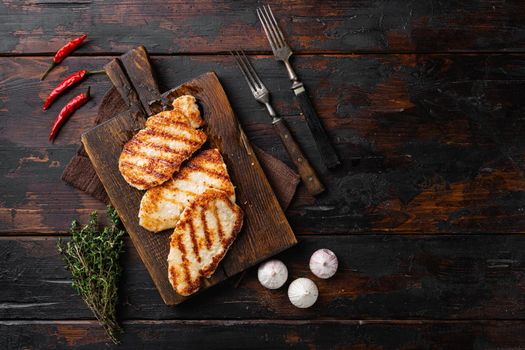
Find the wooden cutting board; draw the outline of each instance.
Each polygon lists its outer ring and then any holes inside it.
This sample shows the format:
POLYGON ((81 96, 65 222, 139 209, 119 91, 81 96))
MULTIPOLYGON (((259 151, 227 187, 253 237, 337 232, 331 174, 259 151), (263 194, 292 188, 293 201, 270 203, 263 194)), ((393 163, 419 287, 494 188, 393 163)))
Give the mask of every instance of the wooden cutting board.
MULTIPOLYGON (((201 290, 208 288, 276 254, 297 243, 296 239, 246 136, 236 118, 225 93, 215 73, 207 73, 163 94, 163 100, 168 102, 181 95, 190 94, 196 97, 203 112, 208 140, 204 148, 218 148, 221 152, 228 168, 231 179, 236 187, 237 203, 244 211, 245 215, 242 230, 214 275, 210 278, 203 281, 201 290)), ((118 169, 118 159, 123 146, 138 130, 144 126, 145 120, 142 113, 127 111, 83 134, 82 141, 93 165, 135 246, 150 274, 165 303, 174 306, 187 298, 179 295, 172 288, 168 280, 166 259, 168 255, 170 230, 155 234, 140 227, 138 223, 138 213, 140 202, 144 192, 133 188, 125 182, 118 169)))

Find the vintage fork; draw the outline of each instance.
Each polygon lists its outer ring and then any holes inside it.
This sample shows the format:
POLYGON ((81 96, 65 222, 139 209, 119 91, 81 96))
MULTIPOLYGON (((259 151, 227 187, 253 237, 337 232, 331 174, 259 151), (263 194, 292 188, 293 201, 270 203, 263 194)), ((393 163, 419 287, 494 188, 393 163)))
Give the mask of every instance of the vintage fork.
POLYGON ((257 14, 265 32, 276 60, 280 60, 284 63, 289 77, 292 82, 292 88, 298 101, 309 128, 313 135, 318 150, 325 164, 328 168, 332 168, 340 164, 338 156, 330 141, 328 136, 315 110, 302 82, 299 80, 292 67, 289 60, 292 55, 292 51, 286 42, 283 34, 269 6, 263 6, 262 8, 257 8, 257 14))
POLYGON ((254 68, 242 50, 239 52, 231 52, 236 62, 248 84, 251 91, 254 97, 259 103, 264 104, 269 114, 272 118, 272 123, 274 128, 280 137, 282 142, 296 167, 302 180, 310 194, 317 195, 324 191, 324 187, 317 176, 316 172, 302 152, 299 146, 292 136, 283 119, 278 117, 270 102, 270 92, 261 81, 254 68))

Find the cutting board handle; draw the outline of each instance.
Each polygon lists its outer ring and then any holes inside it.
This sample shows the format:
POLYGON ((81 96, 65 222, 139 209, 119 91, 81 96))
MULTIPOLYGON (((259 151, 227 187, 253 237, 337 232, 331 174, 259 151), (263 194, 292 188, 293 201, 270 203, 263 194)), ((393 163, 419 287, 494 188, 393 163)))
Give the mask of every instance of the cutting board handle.
POLYGON ((129 107, 130 111, 140 111, 146 116, 153 115, 156 111, 151 108, 149 102, 160 98, 160 92, 146 48, 143 45, 129 51, 118 58, 114 59, 104 67, 107 74, 115 87, 129 107))

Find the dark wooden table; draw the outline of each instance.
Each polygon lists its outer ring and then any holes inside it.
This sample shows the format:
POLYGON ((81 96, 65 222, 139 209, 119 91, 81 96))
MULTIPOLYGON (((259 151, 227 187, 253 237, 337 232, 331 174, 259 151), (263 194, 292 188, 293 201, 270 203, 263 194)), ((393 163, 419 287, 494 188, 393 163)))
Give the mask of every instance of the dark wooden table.
POLYGON ((332 280, 317 281, 320 291, 319 303, 307 310, 296 309, 288 302, 285 289, 270 291, 259 286, 255 270, 250 270, 237 288, 233 279, 174 309, 164 305, 129 240, 124 260, 125 274, 120 312, 125 331, 120 348, 356 348, 360 349, 437 348, 456 349, 525 348, 525 12, 522 1, 469 1, 457 3, 426 1, 321 1, 271 2, 296 56, 293 60, 344 163, 336 171, 327 171, 320 162, 281 65, 274 61, 255 14, 258 1, 127 1, 113 4, 103 1, 44 1, 0 1, 0 348, 107 348, 103 331, 70 285, 70 277, 55 249, 73 217, 85 221, 90 211, 105 208, 100 202, 62 183, 59 176, 79 145, 80 134, 91 127, 100 100, 111 84, 105 76, 90 77, 84 86, 91 84, 94 98, 68 122, 53 145, 48 142, 49 127, 62 104, 82 89, 73 89, 47 112, 41 110, 41 100, 67 73, 82 68, 99 69, 113 57, 143 43, 149 50, 163 90, 208 71, 216 71, 251 142, 286 162, 290 162, 263 109, 253 101, 227 50, 243 47, 251 56, 273 93, 276 108, 285 117, 326 184, 328 192, 314 201, 301 186, 286 215, 301 243, 280 256, 289 267, 291 278, 311 275, 306 264, 312 251, 324 247, 334 250, 340 259, 340 270, 332 280), (45 82, 38 81, 55 51, 67 39, 88 32, 90 41, 51 73, 45 82))

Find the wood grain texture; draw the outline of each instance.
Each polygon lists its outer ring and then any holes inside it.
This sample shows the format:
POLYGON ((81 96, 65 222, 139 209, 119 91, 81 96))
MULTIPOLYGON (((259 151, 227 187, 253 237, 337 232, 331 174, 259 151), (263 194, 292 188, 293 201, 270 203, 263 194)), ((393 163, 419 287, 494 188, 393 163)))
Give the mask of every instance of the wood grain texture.
MULTIPOLYGON (((296 58, 296 69, 313 93, 313 102, 336 147, 343 164, 337 171, 325 171, 289 88, 289 81, 271 56, 255 56, 253 62, 271 89, 276 110, 286 118, 292 132, 318 172, 328 192, 314 201, 301 185, 287 214, 294 231, 299 234, 342 234, 366 232, 395 233, 471 233, 476 232, 517 233, 525 231, 523 165, 525 122, 525 106, 521 92, 525 87, 525 57, 521 55, 430 55, 411 55, 300 56, 296 58)), ((74 89, 68 92, 47 112, 43 112, 37 96, 43 99, 66 72, 84 68, 98 69, 109 61, 109 57, 69 58, 41 84, 38 79, 48 62, 45 58, 0 58, 2 104, 0 126, 4 131, 0 137, 0 189, 3 196, 0 205, 0 232, 5 234, 22 233, 64 233, 72 217, 80 215, 83 220, 92 208, 104 209, 95 201, 59 182, 60 173, 76 150, 80 134, 92 126, 104 93, 110 86, 108 79, 100 76, 89 77, 86 83, 92 85, 93 99, 67 122, 55 145, 49 145, 46 135, 61 104, 79 92, 74 89)), ((153 57, 162 90, 210 70, 217 70, 239 121, 251 142, 293 167, 264 110, 253 100, 232 59, 226 56, 159 57, 153 57)))
POLYGON ((108 63, 104 67, 105 72, 115 88, 119 93, 121 97, 130 111, 140 112, 146 116, 147 115, 144 108, 142 104, 139 96, 133 86, 119 58, 114 58, 108 63))
POLYGON ((129 79, 137 93, 143 107, 148 116, 154 114, 149 106, 149 102, 160 97, 160 93, 157 81, 154 75, 154 71, 150 61, 148 53, 144 47, 145 46, 140 46, 127 52, 120 57, 120 59, 129 79))
POLYGON ((175 345, 183 349, 203 348, 208 349, 358 349, 368 350, 383 349, 444 349, 448 350, 481 349, 519 349, 525 341, 522 323, 509 321, 486 321, 468 322, 446 321, 365 321, 356 320, 344 321, 320 320, 305 321, 255 320, 213 321, 138 321, 124 322, 123 344, 119 346, 112 346, 108 344, 101 327, 93 321, 52 321, 36 322, 26 321, 10 322, 0 321, 0 345, 4 348, 30 348, 37 347, 60 349, 106 349, 110 347, 117 349, 135 349, 142 346, 155 349, 162 348, 171 348, 175 345))
MULTIPOLYGON (((289 281, 282 289, 271 291, 262 288, 257 279, 257 269, 250 269, 238 287, 234 278, 193 298, 175 308, 165 305, 130 240, 126 239, 126 252, 123 259, 124 273, 119 314, 122 319, 212 319, 317 319, 442 319, 465 320, 497 319, 522 320, 525 316, 525 298, 521 287, 525 282, 525 236, 482 235, 462 236, 409 236, 356 235, 352 236, 299 236, 300 244, 277 256, 289 267, 289 281), (287 285, 297 277, 312 277, 320 291, 320 297, 316 305, 306 311, 291 306, 286 294, 287 285), (311 254, 322 246, 333 250, 339 258, 341 268, 331 280, 321 280, 312 275, 308 268, 307 262, 311 254)), ((57 237, 13 237, 0 239, 0 319, 6 320, 27 319, 93 319, 92 315, 70 286, 71 276, 64 268, 56 249, 57 237)))
MULTIPOLYGON (((0 31, 3 35, 0 45, 0 52, 6 53, 55 52, 69 38, 87 32, 90 40, 76 53, 122 53, 142 43, 153 53, 223 52, 240 47, 249 50, 271 50, 254 11, 262 3, 258 1, 188 0, 171 3, 159 0, 147 1, 133 0, 110 2, 100 0, 86 1, 19 2, 5 0, 0 3, 0 31)), ((370 51, 382 52, 477 51, 523 51, 525 39, 524 14, 520 1, 503 2, 483 0, 468 0, 460 3, 427 1, 408 2, 403 0, 386 1, 288 1, 268 0, 265 4, 270 4, 292 48, 298 52, 347 52, 370 51)))
MULTIPOLYGON (((167 93, 171 99, 184 94, 190 94, 196 97, 203 109, 203 118, 206 123, 205 131, 208 136, 209 146, 219 148, 227 166, 231 178, 236 187, 237 202, 244 211, 244 222, 242 231, 221 263, 222 268, 203 283, 202 290, 240 272, 262 260, 278 253, 296 243, 295 237, 246 136, 238 124, 224 92, 215 74, 207 73, 172 90, 167 93)), ((98 175, 151 275, 164 301, 169 305, 177 304, 185 299, 174 292, 167 278, 167 263, 169 230, 163 233, 153 234, 138 225, 138 211, 143 192, 131 188, 122 177, 118 169, 118 158, 124 144, 144 125, 145 119, 140 117, 136 118, 129 113, 123 113, 118 116, 82 135, 82 141, 98 175)))

